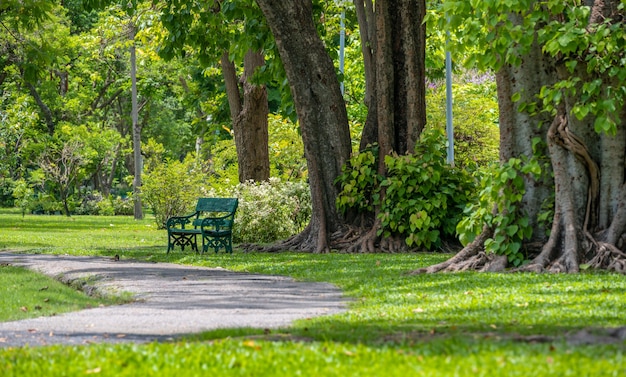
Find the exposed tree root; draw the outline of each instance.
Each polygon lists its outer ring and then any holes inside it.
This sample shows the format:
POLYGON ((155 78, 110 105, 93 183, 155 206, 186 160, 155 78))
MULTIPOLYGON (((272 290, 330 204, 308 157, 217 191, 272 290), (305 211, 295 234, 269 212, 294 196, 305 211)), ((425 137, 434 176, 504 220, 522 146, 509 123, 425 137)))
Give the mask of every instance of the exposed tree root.
POLYGON ((484 242, 492 236, 492 231, 485 227, 480 235, 472 242, 465 247, 454 256, 446 261, 441 263, 424 268, 421 268, 410 272, 410 274, 431 273, 451 271, 459 271, 473 265, 475 266, 480 264, 481 257, 474 258, 480 253, 484 254, 484 242))
MULTIPOLYGON (((576 273, 581 267, 626 273, 626 254, 615 245, 624 246, 624 228, 626 212, 626 188, 622 188, 621 201, 611 227, 593 235, 589 229, 597 230, 599 183, 599 168, 592 158, 584 142, 570 131, 566 115, 561 111, 555 118, 547 133, 549 150, 553 166, 556 202, 551 232, 549 238, 529 264, 510 270, 518 272, 576 273), (586 188, 586 203, 582 208, 576 205, 580 198, 579 190, 585 191, 584 186, 575 190, 568 168, 576 161, 580 162, 588 174, 588 184, 586 188)), ((405 241, 400 237, 381 238, 377 233, 381 222, 376 220, 373 224, 347 227, 337 230, 327 239, 325 231, 313 231, 311 224, 301 233, 288 239, 268 246, 243 245, 244 250, 270 252, 287 251, 327 252, 331 249, 352 253, 397 252, 408 252, 405 241)), ((498 272, 507 269, 507 257, 489 254, 484 251, 484 242, 493 236, 493 231, 485 227, 476 239, 447 261, 411 272, 411 274, 464 271, 468 270, 498 272)))
POLYGON ((265 252, 269 253, 276 252, 294 251, 299 252, 315 252, 316 244, 311 234, 311 225, 308 225, 302 232, 284 240, 268 245, 263 245, 251 243, 241 244, 238 247, 245 252, 265 252))
POLYGON ((622 274, 626 273, 626 254, 612 245, 607 243, 599 243, 595 256, 588 262, 588 267, 596 269, 600 269, 617 272, 622 274))
POLYGON ((238 245, 245 252, 282 252, 289 251, 322 253, 331 251, 330 249, 340 252, 351 253, 390 253, 413 252, 418 250, 410 250, 407 246, 402 237, 390 237, 382 239, 377 234, 377 230, 376 226, 369 227, 366 232, 363 227, 353 226, 347 226, 331 234, 329 242, 329 248, 322 251, 315 249, 319 242, 313 242, 314 238, 309 226, 300 233, 287 239, 268 245, 261 245, 249 243, 238 245))
POLYGON ((372 253, 376 251, 376 246, 378 241, 377 228, 377 224, 380 222, 377 220, 375 224, 364 234, 363 234, 355 241, 353 245, 348 247, 347 250, 348 253, 372 253))
MULTIPOLYGON (((616 247, 614 242, 601 242, 591 234, 589 227, 597 227, 600 173, 598 166, 592 158, 583 140, 572 133, 568 126, 568 119, 562 107, 548 130, 548 145, 554 173, 556 196, 555 211, 550 236, 539 252, 529 264, 511 271, 528 272, 574 273, 579 271, 581 265, 591 268, 626 273, 626 254, 616 247), (576 203, 580 195, 576 194, 568 168, 572 156, 583 165, 588 175, 588 182, 584 217, 579 211, 576 203)), ((504 271, 507 266, 507 257, 490 255, 484 253, 484 241, 493 235, 488 229, 484 229, 481 235, 452 258, 442 263, 413 271, 412 273, 452 272, 469 270, 480 271, 504 271)), ((622 234, 624 229, 611 230, 611 241, 622 240, 614 234, 622 234)), ((624 219, 617 218, 614 227, 626 223, 624 219)), ((626 206, 623 202, 619 213, 625 212, 626 206)))

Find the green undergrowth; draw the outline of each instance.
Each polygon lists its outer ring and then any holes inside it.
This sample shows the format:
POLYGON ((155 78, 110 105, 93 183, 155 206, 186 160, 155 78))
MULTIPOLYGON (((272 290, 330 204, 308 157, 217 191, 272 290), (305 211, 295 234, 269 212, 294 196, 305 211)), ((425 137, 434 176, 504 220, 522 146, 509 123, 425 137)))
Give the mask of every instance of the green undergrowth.
POLYGON ((166 255, 166 233, 148 227, 149 222, 120 218, 75 217, 71 219, 45 216, 24 217, 4 213, 0 218, 0 249, 19 249, 23 252, 39 252, 110 256, 117 254, 120 258, 221 268, 242 272, 292 276, 296 280, 330 282, 341 288, 349 304, 345 313, 296 321, 291 327, 276 330, 258 329, 221 329, 189 337, 176 343, 137 345, 103 345, 0 349, 0 376, 38 375, 166 375, 189 376, 211 374, 239 376, 245 375, 362 376, 376 375, 479 376, 581 376, 624 375, 626 345, 623 341, 604 345, 592 340, 590 346, 572 343, 572 335, 582 331, 623 326, 626 318, 626 279, 621 275, 594 272, 566 275, 460 273, 452 274, 410 275, 408 271, 445 260, 451 255, 432 253, 396 254, 368 254, 244 253, 236 249, 233 254, 197 253, 176 251, 166 255), (41 240, 30 240, 34 233, 40 233, 41 240))

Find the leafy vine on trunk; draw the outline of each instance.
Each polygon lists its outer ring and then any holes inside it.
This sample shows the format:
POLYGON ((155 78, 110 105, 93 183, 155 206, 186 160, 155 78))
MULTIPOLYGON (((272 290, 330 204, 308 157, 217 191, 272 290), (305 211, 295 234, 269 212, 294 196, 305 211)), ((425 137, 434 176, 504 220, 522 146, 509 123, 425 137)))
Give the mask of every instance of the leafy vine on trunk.
MULTIPOLYGON (((624 48, 624 5, 618 1, 589 1, 584 5, 552 1, 533 3, 530 8, 521 2, 506 4, 475 4, 482 12, 497 20, 485 39, 476 38, 477 45, 487 52, 477 60, 483 65, 497 70, 502 141, 501 151, 503 159, 531 154, 520 135, 529 135, 533 129, 548 148, 534 152, 550 158, 549 169, 543 171, 543 179, 552 175, 551 187, 554 193, 554 211, 549 236, 543 238, 539 225, 539 207, 551 197, 538 190, 540 179, 526 178, 522 208, 528 216, 534 233, 524 244, 528 254, 528 262, 514 270, 521 271, 577 272, 582 269, 597 268, 626 273, 626 256, 623 238, 626 231, 624 156, 626 147, 626 113, 624 109, 626 70, 620 62, 626 56, 624 48), (509 38, 511 30, 522 31, 516 48, 503 51, 499 43, 509 38), (538 249, 532 245, 543 245, 538 249)), ((501 255, 485 252, 494 228, 487 225, 479 237, 449 261, 413 272, 417 273, 474 269, 503 270, 510 265, 501 255)), ((475 10, 469 5, 458 3, 461 8, 460 14, 475 10)), ((466 29, 464 33, 477 32, 466 29)))

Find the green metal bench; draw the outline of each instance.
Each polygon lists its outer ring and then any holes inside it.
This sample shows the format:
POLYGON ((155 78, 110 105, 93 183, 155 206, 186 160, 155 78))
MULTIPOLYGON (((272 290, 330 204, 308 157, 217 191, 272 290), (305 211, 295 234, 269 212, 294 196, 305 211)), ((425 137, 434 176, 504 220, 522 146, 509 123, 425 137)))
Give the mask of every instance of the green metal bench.
POLYGON ((180 246, 183 252, 186 246, 190 246, 194 251, 198 252, 197 237, 200 236, 202 240, 202 251, 206 252, 209 248, 213 248, 217 254, 220 248, 224 248, 226 252, 232 253, 232 230, 234 223, 234 218, 238 205, 238 198, 199 198, 197 203, 195 212, 186 216, 178 216, 169 218, 166 223, 166 227, 168 232, 168 245, 167 254, 176 246, 180 246))

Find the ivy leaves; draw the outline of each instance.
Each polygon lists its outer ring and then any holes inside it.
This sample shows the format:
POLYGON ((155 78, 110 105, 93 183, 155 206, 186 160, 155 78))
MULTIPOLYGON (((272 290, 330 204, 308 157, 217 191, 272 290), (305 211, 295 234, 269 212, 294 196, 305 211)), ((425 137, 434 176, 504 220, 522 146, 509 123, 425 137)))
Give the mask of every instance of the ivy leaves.
POLYGON ((507 256, 509 263, 519 267, 525 259, 521 244, 532 236, 532 228, 528 217, 521 207, 522 199, 525 192, 524 175, 540 176, 542 170, 538 161, 534 159, 525 162, 517 158, 513 158, 483 175, 477 202, 467 206, 464 212, 466 216, 457 224, 457 232, 463 245, 470 243, 482 230, 485 225, 494 231, 493 237, 486 240, 484 244, 486 252, 507 256))
POLYGON ((352 209, 359 213, 373 212, 376 205, 380 207, 378 217, 381 222, 381 227, 377 232, 384 237, 398 235, 402 236, 409 247, 422 247, 428 249, 439 245, 442 237, 454 235, 455 227, 461 216, 462 209, 469 200, 473 188, 471 179, 466 173, 448 166, 445 162, 445 138, 441 130, 428 130, 423 133, 413 155, 389 155, 384 157, 387 170, 387 177, 382 177, 377 174, 377 164, 378 148, 374 147, 353 157, 336 182, 341 183, 342 190, 337 199, 337 208, 344 213, 352 209), (384 188, 385 195, 383 200, 381 192, 384 188))

